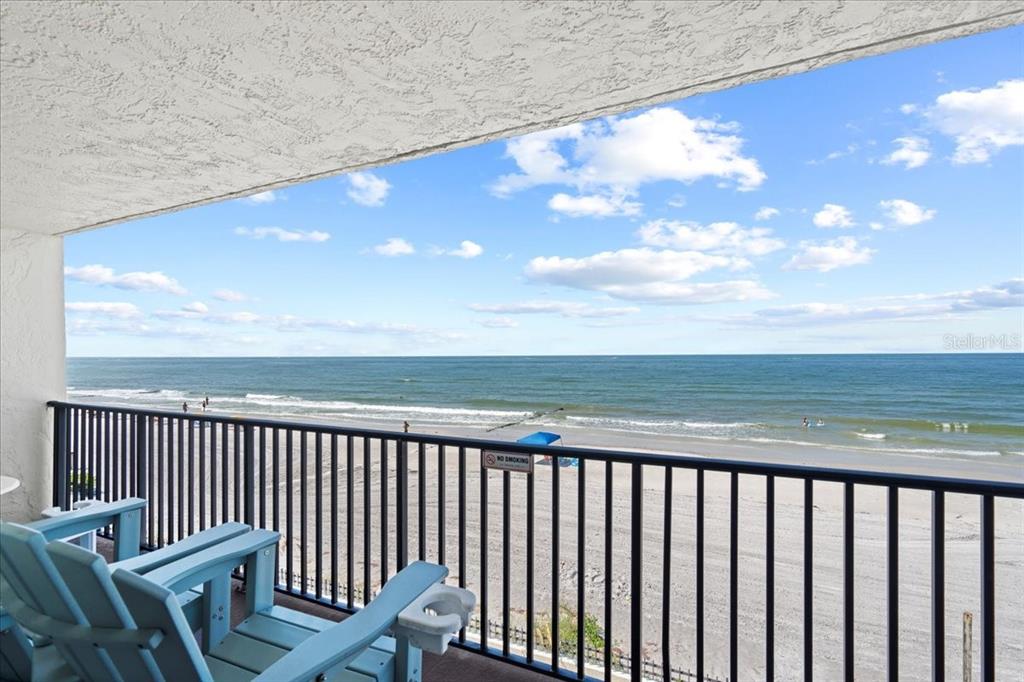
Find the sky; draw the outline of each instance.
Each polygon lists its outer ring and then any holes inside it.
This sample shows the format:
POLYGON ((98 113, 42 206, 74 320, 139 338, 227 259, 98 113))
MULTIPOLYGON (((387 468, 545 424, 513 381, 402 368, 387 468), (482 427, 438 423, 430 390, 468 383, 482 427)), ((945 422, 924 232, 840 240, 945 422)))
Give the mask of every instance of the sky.
POLYGON ((69 356, 250 356, 814 353, 937 352, 973 350, 1020 351, 1024 322, 1024 27, 1016 27, 747 85, 586 122, 69 236, 65 241, 66 312, 69 356))

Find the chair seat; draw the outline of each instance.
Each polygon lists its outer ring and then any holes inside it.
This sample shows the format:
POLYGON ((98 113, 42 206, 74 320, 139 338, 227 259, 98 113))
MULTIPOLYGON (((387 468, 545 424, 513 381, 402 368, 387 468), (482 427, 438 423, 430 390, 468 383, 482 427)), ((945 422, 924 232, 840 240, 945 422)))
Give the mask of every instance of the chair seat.
MULTIPOLYGON (((307 638, 335 624, 333 621, 275 606, 242 621, 205 659, 216 682, 248 682, 307 638)), ((385 636, 379 638, 341 673, 329 678, 330 682, 365 682, 394 679, 395 640, 385 636)))

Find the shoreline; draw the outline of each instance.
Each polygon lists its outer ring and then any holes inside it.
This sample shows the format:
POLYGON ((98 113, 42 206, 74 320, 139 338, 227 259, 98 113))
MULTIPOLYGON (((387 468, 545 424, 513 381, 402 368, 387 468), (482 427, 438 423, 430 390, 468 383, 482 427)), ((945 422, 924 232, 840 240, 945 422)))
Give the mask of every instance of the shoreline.
MULTIPOLYGON (((528 419, 516 424, 493 426, 480 426, 427 424, 421 429, 411 420, 409 435, 461 437, 510 442, 536 431, 552 429, 563 437, 558 445, 638 453, 690 456, 745 461, 767 464, 781 464, 919 475, 1024 483, 1024 458, 1013 455, 950 457, 872 448, 858 449, 840 445, 784 442, 759 443, 740 439, 697 438, 689 436, 635 432, 587 427, 566 426, 556 427, 533 424, 528 419)), ((292 419, 344 428, 380 430, 401 433, 402 419, 392 422, 341 420, 310 415, 282 417, 271 413, 218 411, 211 410, 205 413, 189 413, 194 419, 205 415, 244 419, 249 418, 292 419)))

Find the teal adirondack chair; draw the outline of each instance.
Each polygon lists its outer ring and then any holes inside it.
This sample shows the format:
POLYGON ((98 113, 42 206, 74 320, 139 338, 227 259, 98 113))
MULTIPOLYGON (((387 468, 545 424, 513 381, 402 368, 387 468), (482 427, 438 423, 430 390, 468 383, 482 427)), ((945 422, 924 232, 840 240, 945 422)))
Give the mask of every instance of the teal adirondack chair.
MULTIPOLYGON (((109 526, 113 526, 115 562, 105 566, 108 571, 120 568, 143 574, 196 552, 252 530, 246 524, 228 523, 201 532, 167 547, 139 556, 142 511, 147 502, 139 498, 128 498, 123 500, 97 505, 24 525, 40 534, 45 542, 76 536, 86 532, 109 526)), ((12 680, 16 682, 29 682, 34 679, 57 679, 64 665, 63 660, 45 637, 27 637, 14 618, 2 608, 12 597, 11 589, 4 579, 4 570, 0 566, 0 680, 12 680)), ((194 590, 182 593, 176 597, 191 630, 203 628, 204 608, 202 591, 194 590)), ((230 594, 212 596, 221 600, 205 609, 207 615, 230 608, 230 594)))
POLYGON ((47 543, 41 533, 27 527, 4 522, 0 527, 0 566, 12 592, 9 611, 27 630, 52 637, 54 645, 77 676, 86 680, 202 682, 282 682, 323 680, 416 682, 421 679, 422 648, 442 653, 453 634, 466 625, 476 600, 470 592, 438 584, 448 575, 445 567, 416 561, 392 578, 371 603, 339 624, 273 605, 274 563, 279 533, 265 530, 250 531, 141 575, 120 567, 111 572, 98 555, 68 543, 47 543), (227 594, 233 569, 244 565, 246 577, 246 619, 231 632, 229 613, 212 614, 202 633, 202 647, 197 643, 176 596, 202 584, 207 594, 227 594))

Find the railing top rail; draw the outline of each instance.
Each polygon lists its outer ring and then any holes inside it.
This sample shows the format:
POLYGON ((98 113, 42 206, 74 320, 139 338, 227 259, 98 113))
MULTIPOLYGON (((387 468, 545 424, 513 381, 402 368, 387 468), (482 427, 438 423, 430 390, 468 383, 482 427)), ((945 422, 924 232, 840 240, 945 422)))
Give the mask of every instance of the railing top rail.
POLYGON ((1007 481, 971 479, 836 468, 714 458, 684 454, 663 454, 567 446, 526 445, 507 441, 339 426, 325 423, 292 421, 259 416, 219 415, 208 413, 185 413, 167 410, 142 409, 101 403, 83 403, 53 400, 46 403, 50 407, 101 410, 146 416, 307 431, 348 436, 374 438, 479 449, 489 449, 618 463, 664 466, 677 468, 791 478, 830 482, 841 482, 968 494, 977 494, 1024 499, 1024 483, 1007 481))

